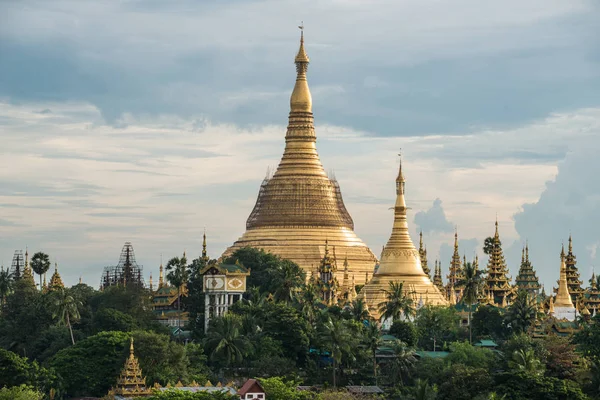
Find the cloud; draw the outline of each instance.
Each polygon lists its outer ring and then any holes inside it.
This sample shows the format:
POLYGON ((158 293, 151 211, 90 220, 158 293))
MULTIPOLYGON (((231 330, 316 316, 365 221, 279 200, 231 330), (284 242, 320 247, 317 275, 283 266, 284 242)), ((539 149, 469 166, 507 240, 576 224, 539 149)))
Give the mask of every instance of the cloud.
POLYGON ((420 230, 427 234, 434 233, 445 233, 453 231, 453 224, 447 220, 446 216, 442 207, 442 202, 438 197, 434 201, 432 206, 427 210, 416 213, 414 217, 414 222, 418 225, 420 230))
POLYGON ((185 1, 160 5, 127 2, 95 3, 61 0, 50 2, 2 2, 0 9, 2 15, 0 53, 7 55, 0 60, 0 95, 15 102, 68 101, 93 104, 112 126, 125 112, 140 117, 165 113, 187 119, 202 113, 215 123, 233 124, 244 127, 285 123, 288 98, 294 77, 292 59, 298 45, 297 18, 305 18, 307 47, 312 62, 309 72, 315 110, 323 124, 346 126, 378 136, 412 136, 416 134, 462 134, 521 125, 554 112, 597 106, 600 102, 596 21, 600 18, 600 7, 589 1, 534 0, 526 2, 511 0, 481 3, 475 0, 441 3, 433 0, 332 2, 264 1, 207 2, 185 1))

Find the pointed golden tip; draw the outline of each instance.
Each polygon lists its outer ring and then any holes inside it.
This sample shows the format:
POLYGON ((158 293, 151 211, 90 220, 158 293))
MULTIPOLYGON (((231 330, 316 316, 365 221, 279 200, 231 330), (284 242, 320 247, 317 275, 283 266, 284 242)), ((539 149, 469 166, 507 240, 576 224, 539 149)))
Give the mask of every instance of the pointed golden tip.
POLYGON ((309 58, 306 53, 304 46, 304 38, 303 34, 304 30, 304 26, 303 23, 297 27, 301 30, 300 45, 298 52, 295 58, 295 63, 309 63, 309 58))
POLYGON ((134 340, 132 336, 130 339, 130 355, 134 356, 134 340))

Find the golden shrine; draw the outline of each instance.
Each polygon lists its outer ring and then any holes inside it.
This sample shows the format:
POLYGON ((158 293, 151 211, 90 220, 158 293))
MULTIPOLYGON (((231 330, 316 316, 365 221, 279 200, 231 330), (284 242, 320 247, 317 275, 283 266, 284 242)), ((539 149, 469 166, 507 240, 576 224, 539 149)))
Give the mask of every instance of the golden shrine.
POLYGON ((446 289, 446 295, 449 300, 455 304, 457 302, 462 298, 463 289, 460 287, 460 283, 464 278, 463 265, 459 253, 458 240, 458 236, 457 231, 455 228, 454 243, 454 250, 451 262, 449 269, 449 273, 447 277, 448 283, 446 289))
POLYGON ((505 261, 501 245, 498 228, 498 222, 496 219, 495 226, 495 233, 492 239, 492 248, 489 256, 487 268, 487 274, 484 280, 485 286, 484 290, 488 295, 493 304, 498 305, 504 308, 508 305, 508 301, 514 296, 515 292, 514 288, 510 285, 510 279, 508 276, 508 268, 505 261))
POLYGON ((421 264, 423 270, 431 279, 430 271, 427 260, 427 250, 423 243, 423 236, 422 231, 420 231, 419 238, 420 238, 419 243, 419 252, 421 264))
POLYGON ((401 162, 396 182, 396 200, 394 210, 394 221, 391 235, 383 250, 379 268, 372 278, 361 290, 361 294, 365 299, 371 314, 378 319, 381 315, 378 305, 385 300, 386 292, 389 288, 390 282, 403 282, 406 289, 415 298, 423 298, 424 304, 435 305, 447 305, 448 303, 438 288, 432 282, 421 266, 420 256, 409 235, 407 220, 407 208, 405 200, 405 180, 403 176, 401 162))
POLYGON ((154 394, 151 388, 146 386, 145 378, 143 375, 137 359, 134 354, 134 345, 133 338, 131 338, 130 345, 130 354, 118 379, 116 387, 109 391, 109 395, 117 396, 121 396, 127 399, 131 398, 144 397, 154 394))
POLYGON ((348 258, 351 273, 357 275, 357 284, 363 284, 366 274, 372 272, 377 260, 372 252, 354 232, 354 223, 344 204, 339 185, 335 179, 327 176, 317 153, 311 94, 306 77, 309 60, 304 47, 304 39, 302 30, 299 50, 295 58, 297 77, 290 101, 289 121, 285 138, 286 145, 281 161, 273 176, 267 176, 261 185, 256 203, 246 223, 246 232, 230 247, 224 252, 223 257, 229 256, 236 250, 247 246, 259 248, 295 262, 305 270, 308 275, 316 270, 323 256, 325 240, 348 258))
POLYGON ((58 271, 57 263, 55 263, 55 270, 52 276, 51 277, 49 285, 49 289, 50 291, 55 290, 62 288, 64 288, 64 284, 60 275, 58 271))

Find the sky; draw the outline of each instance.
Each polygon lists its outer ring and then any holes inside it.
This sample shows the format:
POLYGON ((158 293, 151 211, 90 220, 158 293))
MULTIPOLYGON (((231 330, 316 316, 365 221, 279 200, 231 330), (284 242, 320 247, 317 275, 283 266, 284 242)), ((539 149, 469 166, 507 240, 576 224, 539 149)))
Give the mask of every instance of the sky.
POLYGON ((600 271, 600 176, 600 3, 594 0, 457 0, 449 3, 437 0, 338 0, 116 1, 22 1, 0 1, 0 262, 9 266, 15 249, 47 252, 68 285, 82 280, 97 288, 103 266, 116 265, 124 242, 132 241, 139 264, 157 279, 159 263, 186 251, 189 258, 199 256, 204 229, 213 259, 241 235, 267 169, 276 167, 283 151, 289 100, 295 77, 293 61, 299 38, 298 26, 303 20, 319 152, 325 168, 336 175, 358 235, 378 254, 391 232, 398 150, 402 148, 411 234, 416 243, 422 229, 430 263, 439 258, 447 274, 457 228, 461 255, 486 261, 481 249, 485 237, 493 235, 496 217, 511 276, 517 276, 522 246, 528 241, 532 263, 547 290, 557 283, 561 248, 571 233, 581 275, 586 284, 595 265, 600 271))

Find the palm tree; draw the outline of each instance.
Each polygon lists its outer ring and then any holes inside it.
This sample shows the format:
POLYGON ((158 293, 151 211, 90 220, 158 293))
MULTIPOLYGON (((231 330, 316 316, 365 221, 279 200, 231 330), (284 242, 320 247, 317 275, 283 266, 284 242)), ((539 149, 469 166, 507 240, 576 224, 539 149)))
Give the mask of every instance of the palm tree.
POLYGON ((250 344, 245 336, 241 335, 242 325, 241 317, 234 314, 227 314, 223 316, 215 318, 211 321, 205 340, 205 344, 210 352, 210 357, 214 360, 220 357, 225 359, 227 367, 233 362, 242 362, 250 347, 250 344))
POLYGON ((298 275, 296 266, 291 262, 285 260, 278 264, 275 270, 270 272, 274 275, 274 283, 276 287, 274 298, 278 301, 289 303, 294 300, 297 289, 299 287, 303 284, 304 280, 302 276, 298 275))
MULTIPOLYGON (((496 246, 495 242, 493 237, 487 237, 484 241, 483 251, 485 255, 490 255, 493 251, 496 246)), ((498 246, 500 246, 502 242, 498 241, 498 246)))
POLYGON ((378 385, 377 364, 376 353, 381 344, 381 331, 378 326, 374 323, 370 323, 366 329, 364 337, 365 341, 365 347, 371 352, 373 359, 373 371, 374 375, 375 385, 376 387, 378 385))
POLYGON ((403 288, 403 282, 389 282, 389 290, 384 290, 386 296, 386 300, 378 304, 379 310, 384 318, 385 319, 391 318, 394 319, 399 319, 402 314, 409 318, 415 315, 416 311, 414 305, 413 299, 406 294, 403 288))
POLYGON ((517 333, 526 332, 536 318, 538 308, 535 299, 526 291, 519 291, 515 300, 508 309, 507 318, 513 330, 517 333))
POLYGON ((481 271, 472 263, 466 262, 463 268, 463 273, 464 277, 456 285, 463 288, 462 301, 469 306, 468 320, 469 326, 469 335, 470 343, 472 343, 472 309, 478 298, 481 285, 481 271))
POLYGON ((416 379, 414 385, 412 399, 417 400, 431 400, 435 399, 437 391, 437 387, 429 385, 428 381, 421 379, 416 379))
POLYGON ((394 357, 392 361, 392 369, 394 373, 400 380, 401 385, 404 385, 404 378, 409 376, 412 368, 416 362, 415 352, 407 346, 407 344, 399 340, 396 340, 392 347, 393 349, 394 357))
POLYGON ((178 295, 177 301, 178 319, 178 333, 181 329, 181 291, 182 287, 188 280, 189 272, 187 268, 187 260, 184 254, 182 258, 176 257, 170 259, 166 266, 166 270, 168 271, 167 278, 170 284, 176 287, 178 295))
POLYGON ((58 320, 58 325, 66 325, 69 329, 73 346, 75 343, 72 328, 72 323, 80 318, 79 308, 82 306, 82 303, 69 294, 66 289, 61 288, 53 293, 52 311, 53 309, 52 317, 58 320))
POLYGON ((535 375, 540 375, 543 371, 543 367, 541 361, 535 357, 534 349, 525 350, 521 349, 514 352, 512 356, 512 360, 508 363, 510 367, 518 370, 534 374, 535 375))
POLYGON ((303 287, 301 291, 297 293, 296 299, 297 303, 297 307, 302 314, 306 317, 310 324, 314 326, 316 318, 317 310, 316 306, 320 301, 317 289, 315 285, 309 283, 303 287))
POLYGON ((355 338, 348 327, 345 320, 341 319, 333 319, 330 316, 320 327, 319 338, 324 345, 326 349, 330 351, 333 359, 333 384, 334 388, 337 387, 336 374, 337 366, 341 363, 343 352, 351 353, 355 339, 355 338))
POLYGON ((33 256, 31 260, 31 267, 35 273, 39 275, 40 283, 40 290, 42 290, 42 275, 46 273, 50 267, 50 263, 49 256, 42 252, 36 252, 33 256))
POLYGON ((370 315, 363 298, 359 298, 352 301, 351 306, 351 312, 353 319, 359 322, 362 322, 370 319, 370 315))
POLYGON ((2 268, 0 271, 0 311, 2 310, 5 302, 6 297, 12 292, 13 280, 13 276, 7 267, 7 269, 2 268))

